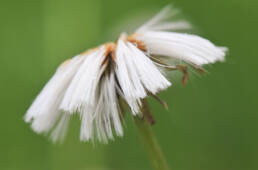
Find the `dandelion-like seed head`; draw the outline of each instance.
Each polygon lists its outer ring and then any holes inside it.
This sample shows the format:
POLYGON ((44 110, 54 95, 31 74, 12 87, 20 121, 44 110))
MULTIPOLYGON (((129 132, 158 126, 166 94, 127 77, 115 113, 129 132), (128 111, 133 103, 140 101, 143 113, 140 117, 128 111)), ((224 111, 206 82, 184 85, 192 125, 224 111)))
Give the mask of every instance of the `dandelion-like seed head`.
POLYGON ((142 114, 141 110, 144 105, 147 96, 152 96, 156 99, 167 109, 166 103, 159 98, 157 94, 171 86, 171 82, 166 78, 164 70, 170 71, 177 70, 183 73, 182 83, 185 84, 188 76, 187 66, 183 64, 169 64, 167 60, 181 61, 200 71, 203 65, 225 60, 224 59, 226 49, 223 47, 218 47, 209 41, 196 35, 173 32, 170 31, 187 28, 191 25, 184 21, 165 21, 170 14, 170 10, 166 8, 139 28, 133 34, 129 35, 122 33, 116 42, 110 42, 82 53, 68 60, 61 64, 54 75, 46 85, 28 110, 25 116, 25 121, 30 122, 33 130, 38 133, 51 133, 51 138, 56 141, 64 137, 71 115, 78 114, 81 120, 80 140, 85 141, 97 138, 99 141, 108 142, 109 139, 114 139, 114 134, 121 136, 123 135, 122 125, 124 113, 124 103, 128 106, 133 116, 139 116, 152 125, 155 121, 152 115, 146 115, 142 114))

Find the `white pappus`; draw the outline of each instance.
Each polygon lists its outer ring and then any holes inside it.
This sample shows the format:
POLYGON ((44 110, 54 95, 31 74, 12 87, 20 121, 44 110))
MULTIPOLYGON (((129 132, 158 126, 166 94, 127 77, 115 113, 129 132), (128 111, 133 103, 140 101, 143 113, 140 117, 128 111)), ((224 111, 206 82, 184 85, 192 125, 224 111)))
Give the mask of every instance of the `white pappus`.
POLYGON ((172 14, 170 8, 164 8, 163 10, 139 28, 133 34, 129 35, 122 33, 116 42, 107 43, 96 48, 89 50, 70 59, 61 64, 54 75, 36 98, 31 106, 28 110, 25 116, 25 121, 30 122, 33 130, 38 133, 51 133, 51 138, 56 141, 64 137, 69 121, 71 114, 79 114, 81 121, 80 140, 85 141, 96 138, 100 141, 105 142, 114 138, 114 133, 119 136, 123 135, 122 123, 123 115, 121 105, 121 100, 128 105, 133 116, 141 115, 142 100, 151 95, 163 103, 163 101, 157 97, 158 92, 167 89, 171 84, 165 76, 164 70, 178 70, 184 73, 183 80, 184 84, 187 79, 187 66, 182 64, 178 65, 166 61, 181 61, 201 71, 202 65, 224 60, 226 48, 216 46, 208 40, 198 36, 184 33, 172 32, 171 31, 186 29, 191 25, 184 21, 166 21, 172 14))

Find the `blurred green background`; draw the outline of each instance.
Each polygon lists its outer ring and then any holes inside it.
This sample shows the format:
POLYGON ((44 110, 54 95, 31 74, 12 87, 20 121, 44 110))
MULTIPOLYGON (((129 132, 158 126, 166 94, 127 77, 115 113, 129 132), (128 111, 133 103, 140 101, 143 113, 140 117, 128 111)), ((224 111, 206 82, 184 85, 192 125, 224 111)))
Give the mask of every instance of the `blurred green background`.
POLYGON ((219 45, 228 46, 230 50, 225 64, 219 63, 208 67, 208 73, 200 77, 196 76, 192 77, 187 85, 183 87, 179 84, 180 79, 175 79, 178 83, 160 95, 169 104, 169 111, 165 111, 156 101, 151 101, 151 106, 157 121, 153 128, 167 157, 171 170, 258 170, 258 164, 258 85, 257 68, 258 58, 257 54, 258 6, 258 0, 191 0, 129 0, 125 1, 111 0, 22 0, 0 0, 0 7, 0 105, 0 170, 149 170, 151 166, 130 116, 126 116, 125 136, 105 145, 79 142, 79 122, 76 118, 69 126, 69 133, 63 144, 53 145, 46 136, 35 134, 23 120, 24 115, 34 98, 54 72, 56 68, 62 61, 79 53, 86 49, 104 42, 114 33, 115 28, 119 28, 125 20, 129 20, 133 17, 140 17, 147 12, 153 14, 166 5, 171 3, 182 10, 184 17, 195 25, 198 33, 219 45))

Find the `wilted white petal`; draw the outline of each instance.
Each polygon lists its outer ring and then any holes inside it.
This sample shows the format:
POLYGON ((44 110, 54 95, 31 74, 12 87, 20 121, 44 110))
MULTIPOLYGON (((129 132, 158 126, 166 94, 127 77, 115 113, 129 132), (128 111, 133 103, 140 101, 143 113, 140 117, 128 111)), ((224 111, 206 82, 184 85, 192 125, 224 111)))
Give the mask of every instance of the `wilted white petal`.
POLYGON ((172 17, 176 15, 179 11, 176 9, 171 7, 171 6, 167 6, 152 18, 141 26, 134 32, 139 33, 143 33, 147 31, 153 31, 172 30, 176 30, 187 29, 191 28, 191 26, 188 22, 184 21, 165 21, 172 17))
POLYGON ((99 89, 100 91, 97 105, 94 111, 92 116, 89 116, 89 114, 83 114, 83 117, 84 116, 82 120, 81 131, 80 139, 84 141, 95 138, 94 137, 94 129, 99 140, 104 142, 106 143, 109 139, 113 139, 112 127, 113 129, 113 126, 117 135, 122 136, 123 132, 121 123, 119 115, 120 114, 117 96, 115 85, 115 79, 113 71, 112 73, 111 71, 110 75, 103 76, 103 79, 101 80, 99 89), (88 127, 91 126, 93 127, 88 127))
POLYGON ((83 61, 83 57, 79 56, 77 56, 72 59, 71 60, 66 62, 59 67, 55 74, 51 79, 46 85, 41 92, 37 97, 31 106, 28 110, 25 116, 25 121, 28 122, 32 122, 32 129, 39 133, 42 132, 47 132, 53 127, 57 120, 60 114, 59 107, 60 103, 69 84, 73 76, 82 62, 83 61))
POLYGON ((139 107, 141 104, 141 100, 147 96, 147 92, 150 92, 154 94, 161 90, 165 89, 170 86, 170 82, 164 77, 154 64, 145 54, 132 44, 127 42, 126 43, 122 40, 119 39, 116 54, 116 61, 117 65, 116 72, 117 77, 122 90, 126 101, 129 105, 134 115, 135 114, 139 113, 139 107))
POLYGON ((128 48, 123 40, 118 40, 117 48, 116 53, 116 62, 117 66, 115 71, 120 85, 124 95, 126 101, 129 105, 131 109, 133 114, 135 114, 139 113, 139 105, 141 105, 141 101, 139 101, 147 95, 143 85, 141 82, 140 77, 139 78, 136 68, 135 70, 135 65, 132 59, 128 54, 130 54, 131 52, 132 51, 128 48))
POLYGON ((149 31, 144 33, 137 37, 139 40, 143 41, 147 48, 149 53, 153 55, 157 55, 168 56, 172 58, 182 60, 192 64, 198 65, 200 66, 204 64, 213 63, 217 61, 223 61, 225 56, 225 48, 217 47, 212 43, 210 41, 195 35, 179 33, 169 32, 149 31))
POLYGON ((169 87, 171 84, 162 74, 155 65, 144 53, 131 43, 127 43, 128 48, 132 51, 128 54, 128 55, 134 63, 135 67, 135 68, 142 83, 146 90, 154 94, 169 87))
POLYGON ((62 141, 65 136, 68 126, 70 118, 71 115, 66 113, 62 113, 64 114, 59 117, 61 117, 58 123, 55 128, 52 132, 51 135, 51 140, 52 138, 53 142, 57 142, 58 140, 60 141, 61 139, 62 141))
POLYGON ((66 92, 62 102, 60 106, 60 109, 66 112, 73 113, 77 111, 81 112, 82 105, 86 105, 93 108, 96 102, 96 93, 95 93, 97 85, 98 85, 101 74, 102 76, 103 69, 101 69, 101 64, 104 58, 103 56, 105 52, 105 48, 104 47, 100 47, 100 48, 94 51, 86 56, 84 61, 76 74, 66 92))
POLYGON ((161 31, 176 30, 190 29, 191 27, 191 26, 188 22, 184 21, 176 21, 174 22, 167 22, 161 23, 157 25, 152 27, 152 31, 161 31))
MULTIPOLYGON (((103 82, 103 87, 100 89, 103 89, 103 100, 105 103, 105 110, 107 114, 107 116, 111 118, 111 121, 113 125, 117 135, 122 136, 123 134, 122 126, 120 120, 120 112, 118 102, 118 98, 116 89, 117 87, 114 72, 111 72, 108 78, 107 76, 104 84, 103 82)), ((112 126, 111 123, 110 126, 112 126)))

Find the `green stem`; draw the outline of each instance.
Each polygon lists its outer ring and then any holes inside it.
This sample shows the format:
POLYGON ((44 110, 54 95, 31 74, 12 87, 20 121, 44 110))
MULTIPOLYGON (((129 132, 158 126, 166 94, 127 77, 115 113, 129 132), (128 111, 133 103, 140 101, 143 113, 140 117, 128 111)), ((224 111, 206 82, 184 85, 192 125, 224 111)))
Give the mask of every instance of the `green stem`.
MULTIPOLYGON (((165 157, 162 152, 157 140, 152 130, 151 125, 147 123, 143 120, 136 116, 134 116, 134 120, 139 133, 143 143, 145 147, 148 152, 154 169, 159 170, 169 170, 168 165, 166 161, 165 157)), ((142 109, 143 115, 151 115, 150 110, 145 100, 142 109)))

